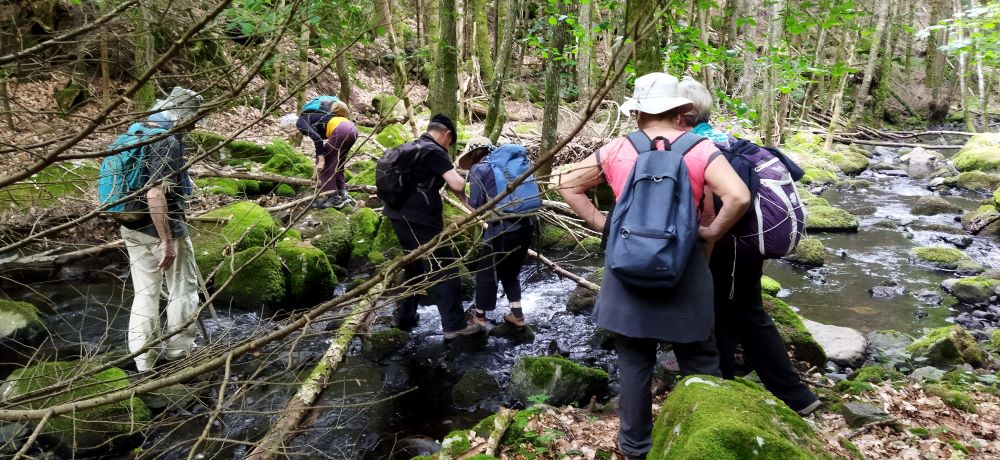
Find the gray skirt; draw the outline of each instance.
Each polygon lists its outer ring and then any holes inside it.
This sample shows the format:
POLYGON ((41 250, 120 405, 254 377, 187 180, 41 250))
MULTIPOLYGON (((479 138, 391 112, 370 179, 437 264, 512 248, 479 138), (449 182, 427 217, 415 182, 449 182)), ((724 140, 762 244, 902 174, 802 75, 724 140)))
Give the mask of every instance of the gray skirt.
POLYGON ((606 267, 594 311, 595 323, 600 327, 625 336, 637 338, 648 338, 677 343, 687 343, 704 341, 711 338, 714 326, 714 290, 712 277, 702 245, 698 244, 694 249, 683 276, 677 285, 669 289, 638 289, 625 285, 606 267))

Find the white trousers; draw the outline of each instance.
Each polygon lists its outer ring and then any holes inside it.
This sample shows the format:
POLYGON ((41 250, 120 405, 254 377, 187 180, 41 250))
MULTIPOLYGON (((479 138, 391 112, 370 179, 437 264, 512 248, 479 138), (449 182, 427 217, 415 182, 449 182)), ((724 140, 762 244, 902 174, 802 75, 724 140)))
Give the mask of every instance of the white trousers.
MULTIPOLYGON (((166 313, 168 331, 172 331, 194 314, 199 304, 197 270, 191 238, 174 239, 176 257, 169 269, 161 270, 158 266, 161 255, 159 239, 140 232, 122 227, 121 232, 128 252, 134 295, 128 327, 128 349, 133 353, 160 337, 159 310, 161 291, 165 277, 168 301, 166 313)), ((197 332, 196 325, 192 324, 169 339, 163 345, 163 352, 168 359, 176 359, 184 356, 193 348, 197 332)), ((137 370, 144 371, 152 368, 159 352, 159 347, 155 347, 135 358, 137 370)))

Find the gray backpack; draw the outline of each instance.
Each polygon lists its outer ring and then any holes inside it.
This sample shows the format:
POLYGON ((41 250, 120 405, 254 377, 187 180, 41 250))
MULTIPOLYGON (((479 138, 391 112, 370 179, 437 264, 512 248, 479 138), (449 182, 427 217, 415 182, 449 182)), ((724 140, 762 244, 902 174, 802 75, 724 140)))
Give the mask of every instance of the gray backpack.
POLYGON ((682 156, 706 138, 690 133, 684 133, 672 144, 662 136, 651 140, 640 130, 627 136, 639 155, 611 214, 605 264, 623 284, 637 288, 656 289, 672 288, 682 277, 698 236, 698 218, 687 168, 682 156), (666 150, 660 150, 657 146, 657 140, 663 140, 666 150))

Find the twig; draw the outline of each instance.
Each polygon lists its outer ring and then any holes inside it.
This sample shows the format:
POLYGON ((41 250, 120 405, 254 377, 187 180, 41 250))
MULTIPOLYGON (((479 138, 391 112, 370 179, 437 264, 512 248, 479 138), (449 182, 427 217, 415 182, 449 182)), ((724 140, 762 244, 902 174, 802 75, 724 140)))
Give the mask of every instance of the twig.
POLYGON ((871 422, 865 425, 853 432, 849 434, 846 438, 849 440, 861 435, 865 433, 875 427, 880 426, 889 425, 898 422, 897 418, 894 417, 871 422))
POLYGON ((53 413, 47 412, 37 424, 32 433, 18 452, 14 455, 13 460, 18 460, 23 457, 25 457, 27 452, 35 442, 53 413))
POLYGON ((232 353, 227 354, 224 370, 224 375, 219 387, 216 407, 209 416, 202 433, 190 449, 187 460, 192 460, 195 456, 198 449, 211 432, 211 428, 215 420, 221 412, 224 406, 225 398, 225 389, 229 382, 231 369, 232 353))

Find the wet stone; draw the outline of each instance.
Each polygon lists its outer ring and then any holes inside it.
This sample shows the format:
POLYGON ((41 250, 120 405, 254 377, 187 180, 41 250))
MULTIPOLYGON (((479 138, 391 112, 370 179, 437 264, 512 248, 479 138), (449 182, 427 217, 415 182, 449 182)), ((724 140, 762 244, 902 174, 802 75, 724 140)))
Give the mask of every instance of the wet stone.
POLYGON ((939 381, 944 375, 946 371, 930 366, 926 366, 915 369, 908 377, 913 381, 917 382, 932 381, 939 381))
POLYGON ((905 287, 897 285, 879 285, 871 288, 869 292, 873 298, 881 299, 890 298, 904 294, 906 291, 905 287))
POLYGON ((892 177, 908 177, 908 173, 904 170, 896 169, 891 169, 889 170, 885 170, 879 171, 881 174, 892 177))
POLYGON ((505 321, 501 321, 498 325, 494 326, 490 331, 490 335, 506 339, 516 343, 530 343, 534 341, 536 334, 531 326, 519 327, 511 324, 505 321))
POLYGON ((943 300, 941 295, 936 291, 928 289, 924 289, 915 293, 914 296, 924 302, 931 305, 939 305, 943 300))

